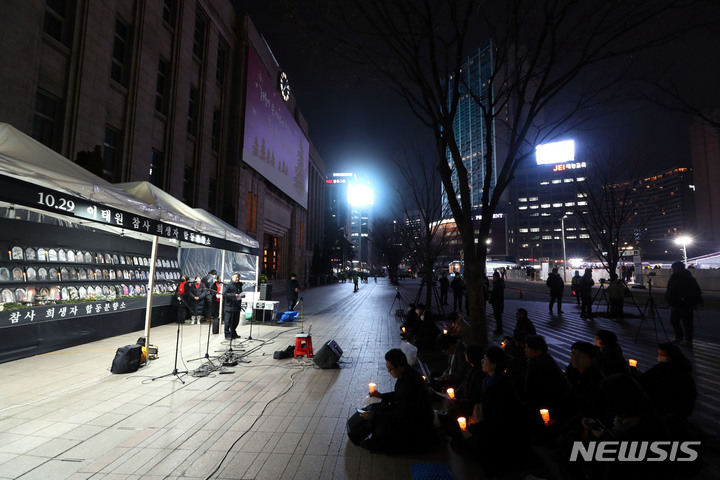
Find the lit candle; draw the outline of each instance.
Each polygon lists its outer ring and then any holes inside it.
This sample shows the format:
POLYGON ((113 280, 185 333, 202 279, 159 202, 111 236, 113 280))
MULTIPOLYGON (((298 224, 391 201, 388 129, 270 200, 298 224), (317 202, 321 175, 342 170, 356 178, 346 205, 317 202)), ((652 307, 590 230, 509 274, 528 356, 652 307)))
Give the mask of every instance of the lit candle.
POLYGON ((453 388, 448 388, 447 391, 447 393, 450 399, 454 399, 455 397, 455 393, 453 388))
POLYGON ((402 327, 402 332, 405 333, 406 333, 406 327, 402 327))
POLYGON ((443 329, 443 334, 447 334, 448 332, 448 330, 447 329, 443 329))
POLYGON ((549 410, 547 409, 540 409, 540 413, 544 422, 546 425, 550 423, 550 419, 549 410))
POLYGON ((426 376, 423 375, 422 377, 425 382, 426 380, 426 376))
POLYGON ((371 382, 368 386, 369 386, 369 391, 371 394, 375 392, 376 390, 376 384, 371 382))
POLYGON ((460 430, 466 430, 467 424, 467 422, 465 417, 459 417, 457 420, 460 428, 462 429, 460 430))
POLYGON ((506 346, 506 342, 504 341, 502 341, 501 344, 501 348, 504 348, 506 346))
POLYGON ((637 360, 633 359, 629 359, 628 362, 630 367, 637 367, 637 360))

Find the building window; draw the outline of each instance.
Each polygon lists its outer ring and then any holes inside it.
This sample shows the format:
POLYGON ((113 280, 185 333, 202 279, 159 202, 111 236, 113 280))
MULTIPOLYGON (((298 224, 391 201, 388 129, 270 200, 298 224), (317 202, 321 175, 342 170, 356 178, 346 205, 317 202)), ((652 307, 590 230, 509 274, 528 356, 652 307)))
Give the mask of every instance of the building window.
POLYGON ((68 11, 68 2, 65 0, 47 0, 46 5, 43 29, 49 36, 68 46, 70 38, 69 31, 70 33, 69 20, 67 15, 68 11))
POLYGON ((219 85, 223 85, 226 71, 226 49, 222 43, 218 47, 217 55, 216 74, 216 80, 219 85))
POLYGON ((177 0, 163 0, 163 13, 162 11, 163 20, 167 25, 174 29, 175 25, 177 8, 177 0))
POLYGON ((117 82, 124 85, 126 84, 128 75, 126 66, 127 60, 129 30, 128 26, 118 19, 116 21, 112 57, 111 78, 117 82))
POLYGON ((121 131, 110 126, 106 126, 105 133, 105 138, 103 148, 103 177, 110 182, 116 182, 120 181, 121 149, 122 136, 121 131))
POLYGON ((190 206, 194 206, 194 192, 195 188, 194 167, 186 165, 184 169, 183 186, 183 202, 190 206))
POLYGON ((149 182, 156 186, 160 188, 164 188, 164 153, 153 149, 152 151, 149 172, 149 182))
POLYGON ((277 272, 279 260, 278 255, 280 248, 280 239, 268 234, 264 234, 263 247, 263 269, 268 277, 268 278, 273 279, 277 278, 277 272))
POLYGON ((188 110, 187 125, 187 133, 197 136, 197 128, 198 120, 197 122, 198 110, 198 90, 193 86, 190 87, 188 110))
POLYGON ((221 117, 219 109, 215 108, 213 111, 212 130, 211 148, 215 152, 219 152, 220 140, 220 127, 221 117))
POLYGON ((59 115, 58 101, 42 93, 37 92, 33 123, 32 137, 49 148, 56 150, 58 146, 57 141, 60 135, 57 130, 59 115))
POLYGON ((155 110, 167 115, 169 87, 170 83, 168 78, 169 72, 169 66, 168 62, 161 58, 158 60, 158 67, 155 102, 155 110))
POLYGON ((193 41, 193 53, 198 59, 202 59, 203 57, 204 48, 206 32, 206 20, 200 11, 197 11, 195 21, 193 41))

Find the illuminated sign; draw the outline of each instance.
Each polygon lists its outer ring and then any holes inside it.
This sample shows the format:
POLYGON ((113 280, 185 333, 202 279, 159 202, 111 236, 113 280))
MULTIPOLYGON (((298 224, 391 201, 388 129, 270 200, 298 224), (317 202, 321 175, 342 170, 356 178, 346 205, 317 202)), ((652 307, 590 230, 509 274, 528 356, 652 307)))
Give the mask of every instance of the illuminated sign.
MULTIPOLYGON (((504 218, 504 214, 502 213, 494 213, 492 217, 494 219, 500 219, 504 218)), ((475 220, 480 220, 482 219, 482 215, 480 214, 479 214, 475 216, 475 220)))
POLYGON ((536 148, 536 165, 555 164, 575 161, 575 149, 574 140, 563 141, 539 145, 536 148))
POLYGON ((576 162, 578 163, 566 164, 559 164, 554 166, 552 170, 553 172, 557 172, 562 171, 575 169, 584 168, 586 167, 586 162, 576 162))
POLYGON ((351 177, 354 175, 351 173, 341 173, 333 172, 332 175, 334 177, 351 177))
POLYGON ((347 180, 343 178, 339 179, 326 179, 326 184, 342 184, 347 183, 347 180))

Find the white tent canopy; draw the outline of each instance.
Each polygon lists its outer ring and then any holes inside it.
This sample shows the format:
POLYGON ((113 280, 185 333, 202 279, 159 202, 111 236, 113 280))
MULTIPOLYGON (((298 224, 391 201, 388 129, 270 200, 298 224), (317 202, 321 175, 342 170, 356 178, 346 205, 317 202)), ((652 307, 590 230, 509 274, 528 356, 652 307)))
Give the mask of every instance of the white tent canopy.
MULTIPOLYGON (((148 292, 153 292, 158 242, 199 246, 248 253, 257 253, 258 243, 237 230, 219 226, 220 219, 208 221, 206 217, 144 181, 136 186, 138 193, 155 201, 143 200, 123 189, 106 181, 53 151, 6 123, 0 123, 0 201, 12 209, 16 205, 82 224, 91 223, 99 228, 152 242, 148 292)), ((152 306, 152 295, 148 295, 146 318, 146 338, 149 343, 149 329, 152 306)))

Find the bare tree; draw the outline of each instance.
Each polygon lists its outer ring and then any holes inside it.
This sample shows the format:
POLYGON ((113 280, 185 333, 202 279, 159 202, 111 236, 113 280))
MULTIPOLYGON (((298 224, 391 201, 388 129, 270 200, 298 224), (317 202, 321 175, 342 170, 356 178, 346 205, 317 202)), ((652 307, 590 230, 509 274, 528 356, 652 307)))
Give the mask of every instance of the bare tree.
POLYGON ((643 174, 648 166, 640 154, 607 150, 592 153, 585 161, 588 165, 585 180, 575 182, 580 196, 578 203, 587 203, 577 207, 574 213, 589 236, 588 245, 609 274, 617 271, 617 266, 621 262, 626 246, 635 246, 640 243, 643 231, 650 217, 654 212, 648 201, 649 191, 643 187, 643 174))
POLYGON ((407 237, 404 226, 391 218, 381 218, 374 221, 373 226, 369 234, 369 240, 373 246, 374 252, 387 267, 390 279, 393 284, 397 284, 398 268, 404 257, 407 247, 407 237))
POLYGON ((370 67, 387 85, 405 100, 411 110, 432 132, 435 145, 436 165, 462 240, 473 336, 478 342, 487 343, 487 329, 482 285, 487 254, 486 243, 493 215, 520 162, 533 152, 534 146, 563 134, 589 114, 607 92, 616 87, 618 80, 639 52, 665 43, 698 22, 692 21, 710 8, 705 1, 671 0, 612 2, 601 0, 574 2, 559 0, 379 0, 311 1, 296 2, 298 17, 308 19, 307 31, 317 33, 316 27, 331 40, 332 48, 355 63, 370 67), (483 109, 485 149, 482 153, 485 173, 480 205, 472 205, 468 167, 454 133, 459 101, 470 94, 483 109), (469 51, 488 39, 492 42, 491 76, 485 89, 477 89, 460 81, 469 51), (477 242, 472 212, 478 207, 483 211, 477 242), (499 159, 496 186, 491 186, 496 152, 499 159), (667 16, 675 21, 669 28, 667 16), (493 150, 498 137, 498 153, 493 150))
POLYGON ((443 210, 443 204, 440 200, 441 184, 439 176, 433 174, 434 159, 429 159, 418 151, 412 156, 406 154, 395 162, 402 174, 404 186, 400 200, 401 210, 394 209, 393 213, 404 225, 410 255, 420 270, 426 290, 424 303, 429 311, 432 305, 433 277, 437 260, 446 247, 449 239, 446 228, 442 228, 441 220, 447 217, 449 212, 443 210))

